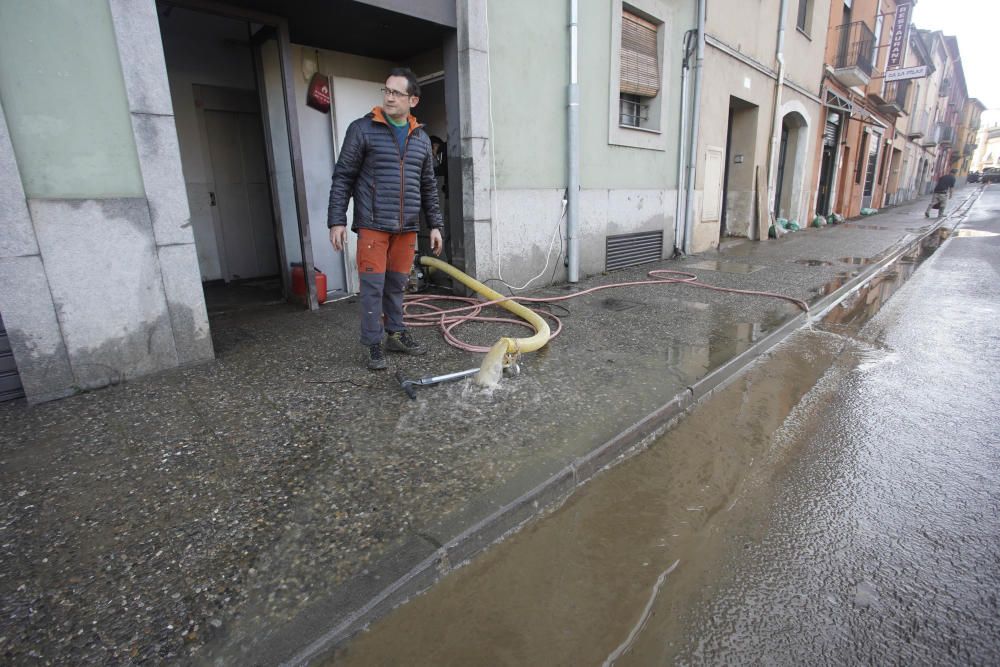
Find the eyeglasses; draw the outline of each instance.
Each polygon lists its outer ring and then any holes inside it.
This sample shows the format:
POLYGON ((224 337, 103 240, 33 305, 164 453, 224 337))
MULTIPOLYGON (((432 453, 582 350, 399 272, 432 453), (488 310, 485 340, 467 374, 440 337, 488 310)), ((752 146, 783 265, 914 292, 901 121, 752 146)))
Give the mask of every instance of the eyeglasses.
POLYGON ((403 98, 411 96, 408 93, 399 91, 391 88, 383 87, 381 90, 386 98, 403 98))

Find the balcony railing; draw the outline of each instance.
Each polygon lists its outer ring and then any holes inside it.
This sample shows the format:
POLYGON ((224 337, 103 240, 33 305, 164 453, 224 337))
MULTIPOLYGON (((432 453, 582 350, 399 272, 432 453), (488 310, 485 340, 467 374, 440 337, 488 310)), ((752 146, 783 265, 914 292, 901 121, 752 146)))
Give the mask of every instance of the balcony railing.
POLYGON ((939 122, 931 122, 927 128, 924 137, 921 139, 920 144, 925 147, 936 146, 939 142, 944 125, 939 122))
POLYGON ((906 80, 888 82, 885 86, 881 98, 884 102, 879 105, 879 110, 883 112, 898 115, 906 110, 907 106, 907 98, 910 81, 906 80))
POLYGON ((955 139, 955 128, 949 125, 942 124, 938 140, 938 143, 943 144, 953 144, 955 139))
POLYGON ((927 122, 927 112, 923 110, 919 110, 910 118, 909 129, 907 135, 910 139, 916 139, 921 137, 925 134, 925 130, 927 122))
POLYGON ((871 77, 874 58, 875 38, 871 29, 862 20, 836 27, 836 37, 838 48, 834 65, 835 69, 857 68, 863 72, 867 77, 871 77))

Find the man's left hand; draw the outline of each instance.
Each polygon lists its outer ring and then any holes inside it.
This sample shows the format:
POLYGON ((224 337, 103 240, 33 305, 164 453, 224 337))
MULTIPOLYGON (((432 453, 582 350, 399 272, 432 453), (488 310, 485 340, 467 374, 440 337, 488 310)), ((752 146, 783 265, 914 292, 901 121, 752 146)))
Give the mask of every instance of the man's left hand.
POLYGON ((440 256, 443 250, 443 238, 440 229, 436 228, 430 230, 430 241, 432 253, 436 256, 440 256))

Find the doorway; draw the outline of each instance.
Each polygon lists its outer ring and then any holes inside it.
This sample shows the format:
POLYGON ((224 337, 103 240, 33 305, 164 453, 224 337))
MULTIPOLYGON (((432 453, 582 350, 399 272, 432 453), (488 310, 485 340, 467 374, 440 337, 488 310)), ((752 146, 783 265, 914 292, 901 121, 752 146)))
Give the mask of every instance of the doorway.
POLYGON ((730 96, 723 178, 723 193, 720 232, 720 240, 727 236, 735 236, 752 238, 756 235, 754 221, 756 186, 755 182, 756 150, 758 107, 748 101, 730 96))
POLYGON ((452 214, 445 240, 462 238, 460 128, 457 33, 454 25, 440 23, 443 0, 420 7, 385 8, 382 2, 309 0, 287 3, 271 0, 158 0, 162 37, 203 284, 271 281, 287 298, 302 301, 298 268, 303 267, 307 286, 314 287, 314 268, 326 274, 327 293, 305 297, 310 308, 356 291, 355 235, 350 233, 347 252, 333 251, 326 223, 331 179, 347 127, 382 102, 381 87, 390 68, 407 65, 428 85, 415 116, 455 146, 446 165, 452 214), (240 105, 208 107, 194 101, 194 86, 239 92, 240 105), (316 76, 327 84, 332 103, 328 109, 307 105, 310 84, 316 76), (271 235, 263 234, 269 214, 271 235))
MULTIPOLYGON (((270 163, 250 22, 163 4, 158 5, 165 60, 174 110, 183 171, 206 305, 210 314, 282 302, 289 294, 288 274, 282 271, 284 247, 271 179, 273 168, 270 163)), ((291 217, 292 239, 298 244, 294 215, 291 217)))
POLYGON ((210 204, 218 218, 221 246, 220 257, 225 281, 278 276, 278 259, 269 189, 265 167, 263 138, 259 114, 242 111, 225 111, 205 108, 203 111, 215 190, 210 192, 210 204))
POLYGON ((804 116, 796 111, 786 113, 782 120, 781 137, 779 147, 773 212, 776 218, 784 218, 792 221, 801 213, 805 213, 802 206, 803 186, 807 163, 808 125, 804 116))
POLYGON ((878 162, 882 139, 882 134, 873 130, 869 136, 867 161, 862 199, 862 208, 870 208, 873 200, 878 168, 878 162))
POLYGON ((836 165, 837 147, 840 141, 842 118, 841 113, 833 111, 828 111, 824 129, 821 160, 819 187, 815 211, 818 215, 826 216, 831 213, 832 198, 836 165))

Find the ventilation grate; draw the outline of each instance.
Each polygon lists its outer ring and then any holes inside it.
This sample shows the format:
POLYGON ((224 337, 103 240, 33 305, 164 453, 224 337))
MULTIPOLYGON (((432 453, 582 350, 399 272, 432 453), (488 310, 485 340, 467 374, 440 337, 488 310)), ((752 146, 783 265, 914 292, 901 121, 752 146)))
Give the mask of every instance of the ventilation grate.
POLYGON ((663 233, 659 231, 610 236, 606 237, 606 271, 610 271, 643 264, 660 261, 662 257, 663 243, 663 233))
POLYGON ((6 332, 3 324, 2 317, 0 317, 0 402, 22 398, 24 393, 6 332))

